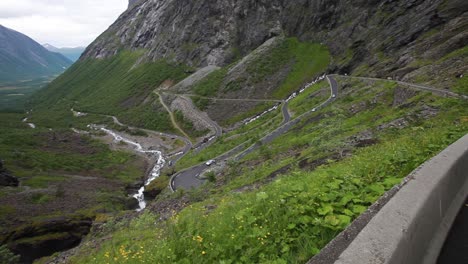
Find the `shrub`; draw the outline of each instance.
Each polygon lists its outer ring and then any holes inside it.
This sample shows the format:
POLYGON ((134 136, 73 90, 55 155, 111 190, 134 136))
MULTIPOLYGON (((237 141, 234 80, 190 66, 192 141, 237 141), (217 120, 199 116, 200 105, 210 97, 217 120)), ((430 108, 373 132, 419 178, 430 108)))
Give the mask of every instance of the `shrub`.
POLYGON ((6 245, 2 245, 4 246, 0 246, 0 264, 14 264, 19 263, 19 256, 16 255, 11 252, 6 245))

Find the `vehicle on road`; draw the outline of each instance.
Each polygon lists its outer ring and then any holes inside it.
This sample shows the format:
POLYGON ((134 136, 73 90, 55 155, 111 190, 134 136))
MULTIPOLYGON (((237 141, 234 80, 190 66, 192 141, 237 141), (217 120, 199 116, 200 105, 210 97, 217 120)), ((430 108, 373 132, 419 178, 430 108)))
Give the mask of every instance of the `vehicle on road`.
POLYGON ((210 160, 205 163, 207 166, 210 166, 216 162, 215 160, 210 160))
POLYGON ((333 93, 332 98, 336 98, 336 94, 334 94, 333 93))
POLYGON ((312 112, 316 112, 316 110, 318 109, 314 108, 313 107, 312 112))

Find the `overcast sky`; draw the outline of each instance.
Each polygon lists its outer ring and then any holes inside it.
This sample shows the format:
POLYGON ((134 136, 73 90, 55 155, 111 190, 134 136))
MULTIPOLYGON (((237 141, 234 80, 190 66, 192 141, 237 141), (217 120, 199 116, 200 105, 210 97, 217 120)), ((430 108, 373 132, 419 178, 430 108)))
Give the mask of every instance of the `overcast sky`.
POLYGON ((15 30, 27 35, 42 44, 48 43, 58 47, 67 47, 86 46, 90 43, 113 23, 123 11, 127 8, 128 0, 0 0, 0 23, 4 26, 15 30))

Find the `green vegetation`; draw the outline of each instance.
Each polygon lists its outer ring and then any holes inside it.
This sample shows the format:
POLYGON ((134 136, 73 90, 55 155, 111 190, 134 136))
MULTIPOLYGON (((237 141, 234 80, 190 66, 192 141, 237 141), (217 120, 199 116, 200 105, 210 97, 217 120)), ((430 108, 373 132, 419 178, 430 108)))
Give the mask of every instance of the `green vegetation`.
POLYGON ((201 81, 195 84, 193 88, 192 89, 195 94, 202 96, 210 97, 212 96, 216 96, 217 93, 227 73, 227 68, 223 68, 215 71, 211 73, 201 81))
POLYGON ((55 182, 62 182, 66 180, 67 178, 62 176, 42 175, 38 175, 24 181, 23 184, 32 188, 44 188, 48 187, 50 183, 55 182))
MULTIPOLYGON (((284 99, 302 85, 317 75, 323 73, 326 69, 330 62, 330 55, 327 48, 319 44, 299 41, 295 38, 287 38, 271 49, 265 56, 257 57, 248 63, 246 71, 247 76, 241 76, 236 80, 227 79, 228 70, 234 65, 227 66, 210 74, 203 80, 197 83, 192 89, 197 96, 192 97, 195 105, 202 110, 206 110, 210 104, 211 100, 203 97, 215 97, 222 93, 228 93, 232 94, 241 93, 245 87, 255 87, 252 89, 260 89, 264 82, 269 81, 279 82, 280 86, 273 90, 271 96, 277 99, 284 99)), ((228 120, 222 120, 223 125, 230 125, 263 111, 273 106, 273 103, 260 103, 251 108, 241 112, 228 120)))
POLYGON ((324 46, 314 43, 300 42, 295 38, 288 38, 281 44, 272 50, 268 55, 253 63, 248 68, 248 72, 252 74, 253 82, 260 82, 267 76, 273 75, 286 66, 290 65, 291 69, 286 78, 279 88, 277 88, 273 94, 275 98, 283 99, 290 94, 313 76, 323 72, 329 64, 330 58, 328 49, 324 46))
POLYGON ((54 77, 37 79, 24 81, 20 82, 0 83, 0 111, 9 112, 23 112, 25 107, 26 102, 30 99, 31 95, 39 90, 49 83, 55 76, 54 77))
POLYGON ((58 128, 51 130, 39 127, 31 130, 24 122, 20 122, 24 115, 11 113, 0 113, 0 158, 4 161, 5 165, 12 174, 18 177, 23 187, 15 188, 0 188, 0 203, 8 203, 9 205, 0 206, 0 232, 13 227, 19 223, 27 223, 33 218, 45 218, 58 215, 64 217, 75 214, 78 210, 91 217, 97 212, 110 212, 127 209, 125 186, 139 180, 143 176, 145 168, 145 162, 135 155, 124 152, 112 151, 105 145, 87 136, 75 134, 68 129, 58 128), (37 207, 32 215, 24 214, 24 206, 29 206, 36 203, 37 207), (52 210, 45 205, 58 202, 59 197, 64 206, 58 207, 52 210))
POLYGON ((214 158, 232 149, 241 144, 245 143, 244 149, 245 148, 254 143, 269 131, 277 127, 282 121, 282 116, 279 110, 270 113, 259 119, 232 132, 222 135, 217 141, 200 151, 192 151, 181 159, 177 164, 177 169, 183 169, 214 158))
POLYGON ((192 97, 194 103, 201 111, 206 110, 210 103, 210 99, 201 98, 204 97, 216 97, 219 89, 220 88, 227 73, 227 67, 214 71, 207 76, 201 81, 195 84, 192 90, 196 95, 203 96, 201 97, 192 97))
POLYGON ((271 102, 263 102, 265 103, 260 103, 256 105, 256 106, 249 110, 241 113, 229 119, 222 122, 223 126, 224 125, 234 124, 248 118, 252 117, 269 109, 274 106, 275 103, 271 102))
MULTIPOLYGON (((401 105, 394 105, 396 85, 392 82, 376 82, 367 86, 359 81, 349 80, 352 90, 347 89, 334 104, 315 113, 310 113, 289 132, 255 151, 239 162, 231 163, 223 173, 226 185, 217 188, 212 185, 204 191, 212 194, 202 202, 191 204, 166 222, 154 226, 155 219, 159 217, 148 212, 135 219, 126 227, 113 233, 111 239, 105 242, 98 248, 82 247, 90 255, 76 255, 73 261, 77 263, 132 263, 136 261, 171 263, 304 263, 315 254, 384 193, 422 163, 468 132, 468 123, 462 117, 468 114, 467 103, 458 99, 437 97, 428 93, 418 92, 416 96, 405 99, 401 105), (353 140, 370 133, 374 142, 367 146, 357 147, 353 140), (392 127, 391 122, 402 117, 408 122, 408 126, 392 127), (273 176, 276 170, 289 166, 287 170, 273 176), (437 114, 429 116, 424 109, 432 109, 437 114), (249 186, 251 191, 240 191, 249 186), (321 115, 327 118, 316 118, 321 115)), ((308 95, 293 99, 292 104, 308 103, 308 95)))
POLYGON ((14 264, 19 263, 19 256, 14 255, 7 247, 6 245, 2 245, 1 247, 0 245, 0 264, 14 264))
POLYGON ((306 91, 299 95, 293 100, 289 103, 288 107, 293 114, 294 118, 316 107, 320 104, 327 100, 330 96, 330 89, 329 85, 327 81, 323 81, 318 83, 317 83, 307 89, 306 91))
POLYGON ((49 202, 53 199, 53 197, 47 194, 43 193, 34 193, 31 198, 31 202, 34 204, 45 204, 49 202))
POLYGON ((468 46, 463 46, 465 47, 456 50, 446 55, 442 58, 439 61, 439 62, 448 60, 454 58, 462 58, 466 56, 468 56, 468 46))
POLYGON ((208 130, 196 130, 192 122, 185 117, 181 111, 175 111, 174 114, 176 121, 181 127, 185 132, 189 133, 190 136, 195 138, 200 137, 207 134, 210 131, 208 130))
POLYGON ((9 168, 17 175, 21 177, 40 176, 39 179, 25 181, 35 185, 40 184, 43 179, 44 172, 55 171, 64 171, 69 173, 98 174, 102 175, 111 179, 118 179, 127 183, 130 183, 141 177, 141 172, 137 166, 122 166, 122 164, 130 164, 134 162, 136 157, 124 152, 112 152, 104 145, 88 138, 75 135, 70 131, 56 131, 54 132, 28 129, 24 129, 16 129, 0 128, 0 155, 5 161, 9 163, 9 168), (60 139, 68 141, 60 143, 60 139))
POLYGON ((284 98, 299 87, 313 76, 319 74, 325 70, 329 64, 330 60, 329 50, 326 47, 319 44, 304 43, 298 42, 296 39, 288 40, 295 62, 292 70, 282 85, 276 90, 274 95, 278 98, 284 98))
POLYGON ((161 175, 161 176, 157 178, 148 185, 145 187, 145 191, 149 193, 151 193, 155 196, 160 194, 162 191, 166 189, 169 183, 169 177, 164 175, 161 175))
POLYGON ((178 81, 186 77, 188 68, 181 65, 172 65, 162 61, 148 63, 136 64, 143 52, 122 52, 117 55, 106 59, 91 59, 80 61, 74 65, 62 75, 56 79, 45 89, 39 92, 33 103, 35 111, 32 120, 37 123, 46 126, 59 126, 66 127, 71 115, 70 111, 72 107, 83 112, 102 114, 115 115, 123 122, 127 124, 162 131, 173 131, 168 114, 162 108, 152 91, 166 80, 178 81))
POLYGON ((464 76, 458 80, 457 81, 454 87, 454 91, 461 94, 468 95, 468 76, 464 76))

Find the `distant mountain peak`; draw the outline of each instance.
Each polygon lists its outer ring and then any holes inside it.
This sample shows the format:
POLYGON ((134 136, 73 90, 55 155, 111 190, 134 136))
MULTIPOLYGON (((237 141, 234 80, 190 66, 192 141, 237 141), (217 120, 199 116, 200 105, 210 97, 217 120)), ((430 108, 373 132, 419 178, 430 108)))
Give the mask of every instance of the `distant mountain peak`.
POLYGON ((45 47, 48 48, 56 48, 56 47, 50 44, 46 43, 42 45, 45 47))
POLYGON ((74 62, 78 60, 82 53, 84 52, 85 48, 86 47, 75 47, 71 48, 67 47, 58 48, 50 44, 46 43, 42 45, 44 47, 50 51, 59 53, 63 55, 69 59, 74 62))
POLYGON ((21 33, 3 26, 0 26, 0 43, 3 43, 0 47, 0 81, 13 81, 54 75, 63 72, 64 68, 68 68, 72 63, 71 61, 62 55, 57 53, 51 52, 29 37, 21 33))

